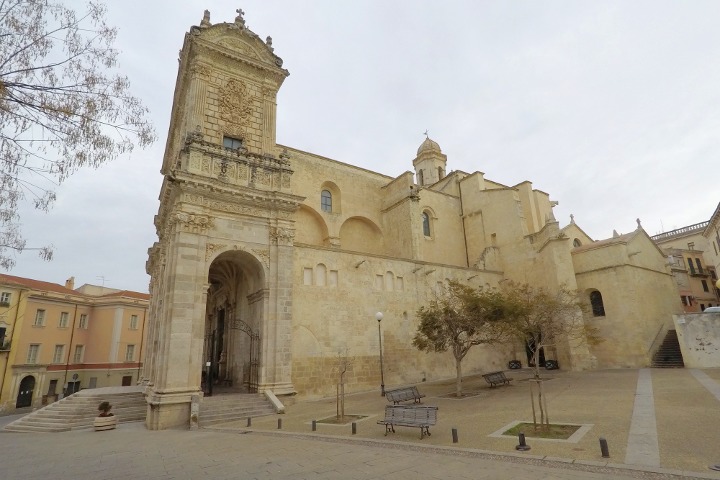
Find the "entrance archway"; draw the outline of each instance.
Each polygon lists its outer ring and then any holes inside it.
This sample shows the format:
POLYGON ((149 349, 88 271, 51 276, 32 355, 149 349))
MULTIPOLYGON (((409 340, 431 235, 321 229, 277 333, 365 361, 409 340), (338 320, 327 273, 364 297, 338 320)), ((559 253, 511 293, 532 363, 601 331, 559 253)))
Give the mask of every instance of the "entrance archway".
POLYGON ((35 384, 35 380, 34 376, 27 376, 22 379, 20 383, 19 390, 16 403, 16 408, 20 408, 32 406, 32 401, 35 384))
POLYGON ((257 392, 259 383, 260 359, 260 332, 266 315, 267 291, 263 266, 254 255, 244 251, 229 251, 221 254, 210 265, 208 279, 209 285, 206 308, 205 343, 203 356, 206 367, 203 372, 203 388, 206 394, 211 394, 214 387, 240 391, 257 392))

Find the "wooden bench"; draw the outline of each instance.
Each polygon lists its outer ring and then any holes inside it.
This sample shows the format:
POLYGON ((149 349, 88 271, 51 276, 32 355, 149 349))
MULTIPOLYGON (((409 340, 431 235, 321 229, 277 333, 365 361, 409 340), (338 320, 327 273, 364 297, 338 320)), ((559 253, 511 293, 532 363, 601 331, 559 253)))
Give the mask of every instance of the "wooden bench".
POLYGON ((430 436, 429 427, 436 424, 438 407, 434 406, 398 405, 387 405, 385 408, 385 418, 376 422, 379 424, 384 424, 386 428, 385 437, 390 432, 395 433, 394 426, 420 427, 420 440, 426 435, 430 436))
POLYGON ((498 371, 496 372, 492 372, 482 375, 485 380, 489 383, 491 387, 498 385, 509 385, 513 378, 506 377, 504 371, 498 371))
POLYGON ((426 396, 420 393, 415 385, 411 387, 405 387, 386 391, 385 394, 386 399, 396 405, 401 402, 409 401, 411 400, 415 403, 421 403, 420 399, 426 396))

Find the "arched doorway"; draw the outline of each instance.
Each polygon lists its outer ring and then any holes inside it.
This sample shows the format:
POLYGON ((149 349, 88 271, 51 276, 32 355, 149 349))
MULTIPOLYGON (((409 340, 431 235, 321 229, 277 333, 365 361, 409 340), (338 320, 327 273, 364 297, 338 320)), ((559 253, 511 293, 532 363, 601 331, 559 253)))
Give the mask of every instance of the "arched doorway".
POLYGON ((32 376, 26 376, 21 380, 18 394, 16 404, 16 408, 20 408, 32 406, 33 393, 35 385, 35 378, 32 376))
POLYGON ((263 266, 254 255, 244 251, 229 251, 221 254, 210 265, 208 279, 209 284, 206 308, 205 341, 203 358, 206 366, 202 374, 204 391, 208 394, 222 390, 254 392, 258 391, 260 363, 260 333, 265 315, 267 291, 263 266))

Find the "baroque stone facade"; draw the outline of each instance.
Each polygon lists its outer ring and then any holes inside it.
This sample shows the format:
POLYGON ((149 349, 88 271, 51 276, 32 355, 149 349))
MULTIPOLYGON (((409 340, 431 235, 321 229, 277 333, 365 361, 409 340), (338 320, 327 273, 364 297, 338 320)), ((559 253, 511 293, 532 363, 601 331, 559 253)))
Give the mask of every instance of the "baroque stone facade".
MULTIPOLYGON (((649 312, 636 300, 647 291, 659 296, 674 288, 665 260, 641 228, 625 237, 604 243, 592 241, 573 221, 562 229, 552 213, 556 202, 529 182, 511 186, 488 180, 482 172, 447 171, 448 158, 429 136, 420 146, 413 164, 416 173, 407 172, 395 178, 275 143, 276 94, 288 73, 273 50, 270 36, 264 41, 246 27, 240 10, 235 22, 211 24, 209 13, 185 35, 162 174, 161 205, 155 220, 158 240, 149 251, 147 270, 152 277, 148 360, 143 371, 148 397, 147 427, 156 429, 189 424, 191 396, 199 394, 205 377, 256 391, 272 390, 275 394, 328 395, 335 392, 338 362, 344 357, 352 359, 345 390, 356 391, 380 385, 378 311, 385 313, 381 325, 385 383, 390 386, 450 377, 456 373, 452 355, 419 353, 410 343, 417 326, 416 311, 452 279, 474 286, 497 286, 504 278, 543 286, 579 288, 587 298, 601 287, 608 315, 577 319, 606 326, 608 341, 602 349, 564 343, 546 354, 554 356, 563 368, 581 369, 596 366, 646 366, 659 331, 671 324, 675 305, 665 304, 649 312), (626 343, 615 345, 630 331, 639 338, 625 354, 626 343), (634 285, 632 291, 614 283, 619 276, 634 285), (635 303, 630 316, 619 304, 635 303)), ((467 374, 505 368, 509 359, 526 359, 522 344, 515 348, 474 348, 463 363, 467 374)))

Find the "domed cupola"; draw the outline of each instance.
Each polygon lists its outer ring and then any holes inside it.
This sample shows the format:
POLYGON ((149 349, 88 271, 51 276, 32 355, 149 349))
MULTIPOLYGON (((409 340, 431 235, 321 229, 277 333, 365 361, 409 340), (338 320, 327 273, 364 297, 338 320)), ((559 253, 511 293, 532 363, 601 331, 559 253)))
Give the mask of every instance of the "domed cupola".
POLYGON ((416 175, 416 182, 419 186, 432 185, 441 179, 445 176, 446 168, 447 156, 443 154, 438 143, 429 138, 426 132, 426 138, 417 150, 417 156, 413 162, 416 175))
POLYGON ((439 144, 428 137, 427 136, 416 152, 419 157, 422 153, 427 152, 442 153, 439 144))

